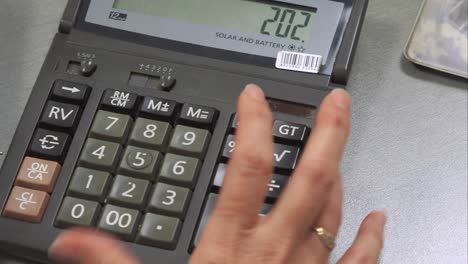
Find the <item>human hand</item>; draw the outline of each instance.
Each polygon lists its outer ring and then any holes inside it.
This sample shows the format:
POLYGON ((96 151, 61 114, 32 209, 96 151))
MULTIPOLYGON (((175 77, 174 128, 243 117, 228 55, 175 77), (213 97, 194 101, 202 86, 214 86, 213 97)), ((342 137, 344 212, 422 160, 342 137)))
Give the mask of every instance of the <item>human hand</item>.
MULTIPOLYGON (((286 188, 270 213, 264 217, 257 215, 263 203, 273 166, 273 142, 271 134, 273 117, 263 92, 256 86, 250 84, 240 96, 238 106, 238 116, 239 124, 236 136, 236 147, 229 164, 224 183, 216 207, 190 260, 191 264, 214 264, 221 263, 234 264, 254 263, 283 264, 328 263, 330 249, 314 229, 320 226, 334 236, 338 231, 341 222, 342 194, 339 167, 349 131, 350 99, 344 90, 336 90, 326 97, 322 103, 313 132, 305 148, 301 159, 286 188)), ((121 243, 107 235, 84 229, 69 230, 62 234, 51 247, 49 252, 50 258, 62 263, 113 264, 136 264, 140 262, 125 249, 121 243)), ((339 262, 343 264, 358 264, 376 263, 383 244, 383 231, 386 219, 382 212, 375 212, 368 215, 362 224, 355 241, 339 262)))

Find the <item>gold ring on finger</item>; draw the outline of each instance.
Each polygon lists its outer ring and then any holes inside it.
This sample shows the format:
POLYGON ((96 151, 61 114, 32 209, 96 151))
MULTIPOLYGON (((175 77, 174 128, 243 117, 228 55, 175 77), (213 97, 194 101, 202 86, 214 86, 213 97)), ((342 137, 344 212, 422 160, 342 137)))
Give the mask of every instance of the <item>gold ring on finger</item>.
POLYGON ((336 244, 335 241, 335 236, 322 227, 318 227, 313 229, 315 233, 318 237, 321 242, 331 251, 333 250, 336 244))

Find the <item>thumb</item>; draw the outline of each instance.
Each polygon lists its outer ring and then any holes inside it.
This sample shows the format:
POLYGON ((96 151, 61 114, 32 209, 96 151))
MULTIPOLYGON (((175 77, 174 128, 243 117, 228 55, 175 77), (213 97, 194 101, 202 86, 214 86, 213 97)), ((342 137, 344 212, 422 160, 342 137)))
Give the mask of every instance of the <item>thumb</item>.
POLYGON ((67 231, 58 237, 49 249, 49 258, 58 263, 68 263, 105 264, 113 264, 117 263, 122 264, 138 264, 139 262, 120 242, 114 239, 109 235, 96 232, 96 231, 84 229, 76 229, 67 231))

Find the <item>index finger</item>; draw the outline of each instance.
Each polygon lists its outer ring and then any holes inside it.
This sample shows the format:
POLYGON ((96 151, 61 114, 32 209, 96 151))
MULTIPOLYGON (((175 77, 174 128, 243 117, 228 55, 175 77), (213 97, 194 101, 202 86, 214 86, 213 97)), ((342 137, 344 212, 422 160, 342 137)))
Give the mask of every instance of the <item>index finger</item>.
POLYGON ((254 85, 248 85, 239 98, 238 108, 237 112, 239 124, 236 133, 236 145, 231 159, 228 166, 223 187, 221 191, 217 205, 212 217, 213 221, 220 221, 225 224, 229 222, 241 228, 248 228, 254 225, 257 221, 258 212, 262 205, 267 189, 267 183, 272 174, 273 158, 273 149, 272 128, 273 118, 264 94, 260 88, 254 85))

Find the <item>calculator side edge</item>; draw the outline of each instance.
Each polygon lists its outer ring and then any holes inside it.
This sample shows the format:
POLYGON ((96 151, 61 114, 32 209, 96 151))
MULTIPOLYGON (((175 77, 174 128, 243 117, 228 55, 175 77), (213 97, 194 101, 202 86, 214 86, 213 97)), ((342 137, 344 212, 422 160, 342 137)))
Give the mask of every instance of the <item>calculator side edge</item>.
POLYGON ((75 25, 76 20, 81 6, 82 1, 80 0, 68 0, 67 4, 65 8, 61 19, 59 25, 58 32, 68 34, 72 29, 75 25))
POLYGON ((344 85, 347 83, 351 69, 354 58, 355 53, 358 43, 368 4, 369 0, 358 0, 354 2, 349 20, 344 33, 340 48, 336 57, 331 77, 331 82, 344 85))

